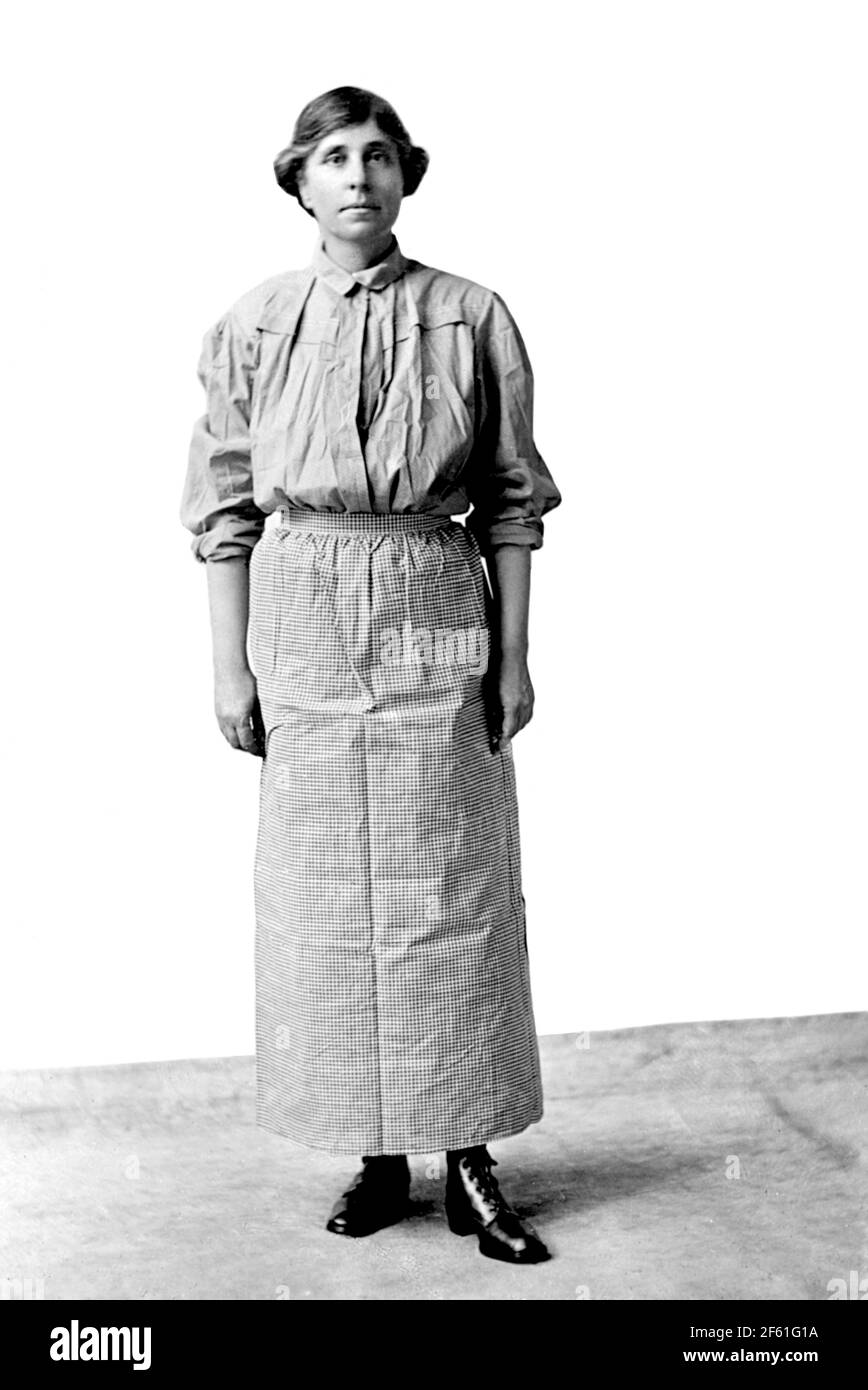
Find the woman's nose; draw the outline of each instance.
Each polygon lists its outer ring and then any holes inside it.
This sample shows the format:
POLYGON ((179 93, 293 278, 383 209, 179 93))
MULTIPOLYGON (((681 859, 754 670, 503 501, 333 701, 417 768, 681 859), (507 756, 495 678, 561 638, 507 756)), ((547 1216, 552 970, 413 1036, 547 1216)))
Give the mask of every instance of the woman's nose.
POLYGON ((367 173, 365 163, 361 156, 351 157, 348 162, 348 179, 351 187, 362 185, 366 182, 366 177, 367 173))

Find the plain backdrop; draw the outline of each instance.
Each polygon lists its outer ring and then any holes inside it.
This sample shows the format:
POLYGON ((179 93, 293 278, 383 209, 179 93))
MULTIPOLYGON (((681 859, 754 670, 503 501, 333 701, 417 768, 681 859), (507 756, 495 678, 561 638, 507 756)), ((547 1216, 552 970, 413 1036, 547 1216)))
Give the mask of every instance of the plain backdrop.
POLYGON ((803 1014, 864 1009, 868 826, 866 454, 868 14, 863 4, 757 0, 510 5, 296 5, 189 0, 125 4, 21 5, 6 19, 3 84, 3 259, 4 927, 0 960, 0 1067, 45 1067, 253 1053, 253 862, 260 762, 226 746, 213 717, 206 579, 177 517, 191 426, 205 405, 195 371, 203 331, 249 286, 309 260, 317 228, 275 184, 271 166, 304 102, 335 84, 367 85, 391 100, 432 163, 395 227, 404 253, 497 289, 518 319, 536 372, 536 441, 564 495, 533 563, 530 669, 537 693, 535 719, 515 740, 530 953, 539 1032, 578 1032, 662 1022, 803 1014))

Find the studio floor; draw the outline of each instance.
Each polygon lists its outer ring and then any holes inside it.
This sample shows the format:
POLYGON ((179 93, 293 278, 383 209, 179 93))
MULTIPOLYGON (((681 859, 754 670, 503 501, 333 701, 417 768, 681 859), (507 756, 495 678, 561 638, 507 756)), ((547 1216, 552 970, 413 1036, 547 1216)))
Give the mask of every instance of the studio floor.
POLYGON ((521 1136, 490 1145, 503 1191, 549 1245, 553 1258, 546 1264, 515 1269, 482 1257, 475 1238, 452 1235, 443 1216, 444 1155, 413 1156, 412 1217, 361 1241, 337 1237, 323 1228, 332 1204, 358 1166, 352 1159, 313 1154, 255 1126, 253 1057, 3 1074, 0 1078, 0 1195, 4 1215, 0 1244, 2 1296, 54 1299, 363 1300, 367 1299, 820 1300, 868 1292, 868 1013, 782 1019, 664 1026, 541 1039, 546 1102, 545 1118, 521 1136))

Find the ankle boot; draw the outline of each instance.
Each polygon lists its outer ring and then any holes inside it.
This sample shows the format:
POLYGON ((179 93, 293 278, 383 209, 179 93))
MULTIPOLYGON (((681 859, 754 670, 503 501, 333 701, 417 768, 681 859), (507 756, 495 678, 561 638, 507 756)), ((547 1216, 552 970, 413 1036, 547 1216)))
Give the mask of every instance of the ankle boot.
POLYGON ((406 1156, 402 1155, 362 1156, 362 1168, 334 1206, 326 1227, 330 1232, 351 1237, 365 1236, 394 1223, 406 1216, 409 1208, 410 1171, 406 1156))
POLYGON ((478 1234, 479 1250, 488 1257, 515 1264, 539 1263, 551 1258, 547 1248, 529 1225, 523 1225, 517 1214, 507 1203, 491 1170, 498 1163, 488 1153, 484 1145, 463 1150, 447 1152, 446 1212, 450 1229, 458 1235, 478 1234))

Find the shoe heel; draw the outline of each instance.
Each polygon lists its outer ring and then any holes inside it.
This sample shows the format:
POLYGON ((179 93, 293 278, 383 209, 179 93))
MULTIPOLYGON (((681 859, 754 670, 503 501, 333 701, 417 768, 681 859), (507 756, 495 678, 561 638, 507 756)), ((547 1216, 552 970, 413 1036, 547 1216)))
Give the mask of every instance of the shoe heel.
POLYGON ((447 1202, 445 1206, 449 1230, 460 1236, 472 1235, 477 1229, 473 1220, 472 1215, 463 1204, 453 1204, 447 1202))

